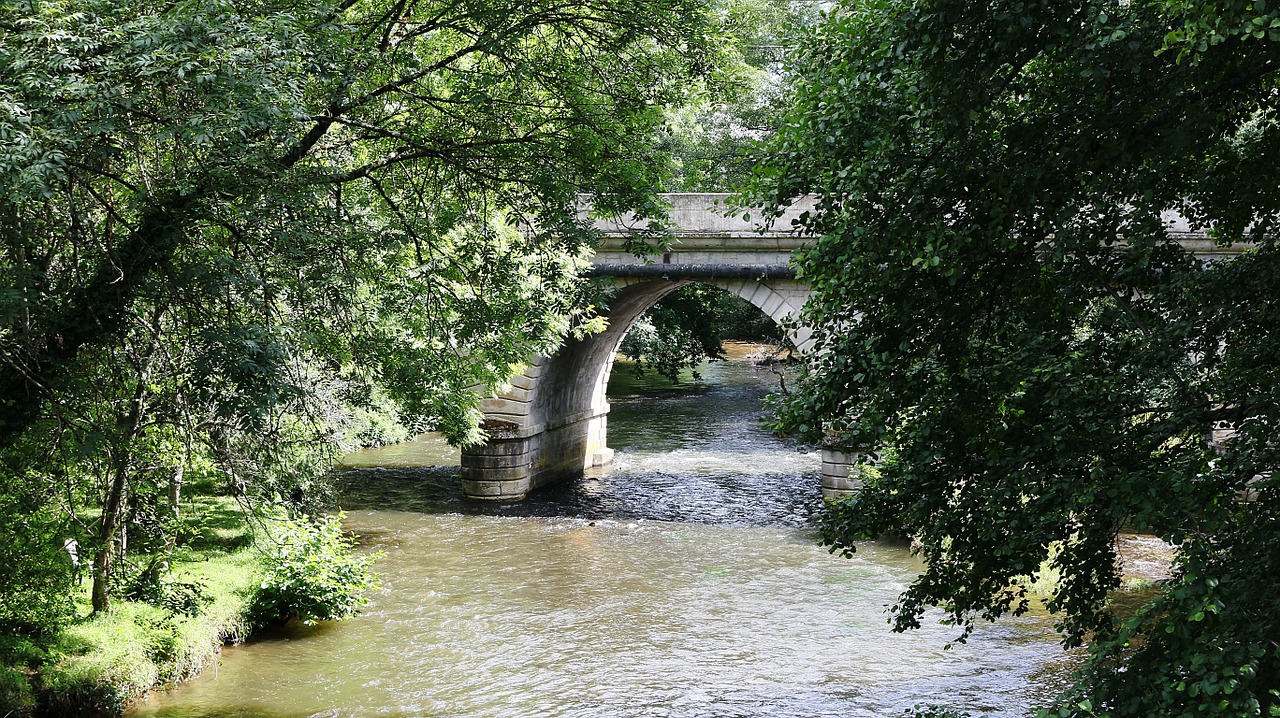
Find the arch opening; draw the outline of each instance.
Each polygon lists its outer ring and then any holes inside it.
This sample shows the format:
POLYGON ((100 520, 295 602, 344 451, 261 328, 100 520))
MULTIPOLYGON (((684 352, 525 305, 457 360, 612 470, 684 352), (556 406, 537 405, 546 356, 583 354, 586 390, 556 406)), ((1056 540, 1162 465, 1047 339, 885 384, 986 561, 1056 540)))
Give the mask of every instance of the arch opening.
POLYGON ((736 295, 710 284, 695 281, 684 285, 666 296, 640 315, 627 331, 619 348, 611 381, 620 370, 638 379, 651 376, 665 378, 670 384, 679 384, 686 376, 698 381, 701 377, 698 368, 704 362, 726 359, 725 342, 743 342, 776 345, 778 353, 792 347, 783 327, 756 306, 736 295))

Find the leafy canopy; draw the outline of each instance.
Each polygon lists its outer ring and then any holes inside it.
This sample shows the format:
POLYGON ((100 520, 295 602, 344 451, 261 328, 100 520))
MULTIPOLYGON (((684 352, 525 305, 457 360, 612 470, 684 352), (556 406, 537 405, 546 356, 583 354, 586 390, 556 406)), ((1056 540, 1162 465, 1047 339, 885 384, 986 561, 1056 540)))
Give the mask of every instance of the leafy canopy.
MULTIPOLYGON (((77 537, 94 566, 94 610, 105 610, 128 549, 171 551, 182 483, 188 472, 216 476, 219 490, 254 503, 313 509, 324 489, 318 477, 358 415, 375 408, 417 428, 438 427, 459 444, 480 441, 478 401, 535 354, 549 352, 590 312, 578 281, 594 236, 576 198, 591 192, 597 212, 661 216, 654 195, 668 158, 653 149, 666 106, 683 102, 690 82, 711 68, 706 9, 692 0, 565 2, 558 0, 0 0, 0 379, 0 468, 16 499, 0 503, 0 523, 37 530, 39 566, 55 565, 65 536, 77 537)), ((46 566, 4 588, 51 595, 67 581, 46 566)), ((0 604, 19 623, 30 616, 0 604)))
POLYGON ((1068 645, 1091 642, 1092 657, 1056 715, 1274 715, 1280 708, 1280 591, 1262 576, 1280 575, 1280 497, 1273 469, 1280 461, 1280 300, 1280 249, 1274 245, 1280 206, 1277 72, 1280 68, 1280 9, 1264 2, 1100 1, 895 2, 869 0, 838 3, 796 55, 794 103, 747 195, 768 213, 809 192, 819 203, 798 224, 813 239, 797 266, 814 291, 805 315, 817 342, 802 390, 778 405, 777 426, 882 457, 877 479, 852 500, 833 507, 822 533, 832 548, 851 552, 856 541, 890 532, 914 534, 927 566, 892 609, 897 629, 913 628, 935 604, 963 625, 1027 610, 1029 587, 1047 556, 1061 577, 1050 600, 1068 645), (1123 526, 1154 533, 1180 546, 1174 576, 1137 615, 1121 623, 1106 607, 1120 580, 1113 538, 1123 526), (1168 236, 1167 211, 1178 211, 1222 243, 1243 243, 1243 254, 1205 263, 1168 236))
POLYGON ((210 363, 275 345, 281 358, 307 351, 354 362, 385 381, 410 412, 431 417, 460 440, 474 440, 475 403, 467 387, 501 384, 519 361, 558 342, 578 301, 573 281, 591 234, 574 212, 577 193, 596 192, 596 211, 656 213, 653 191, 664 168, 651 150, 664 105, 682 98, 687 78, 705 71, 704 13, 697 3, 617 1, 598 6, 557 2, 371 0, 299 3, 6 0, 0 59, 0 176, 8 189, 0 201, 3 238, 0 356, 9 369, 0 381, 0 438, 10 439, 31 425, 77 369, 82 348, 118 341, 142 303, 193 310, 210 363))

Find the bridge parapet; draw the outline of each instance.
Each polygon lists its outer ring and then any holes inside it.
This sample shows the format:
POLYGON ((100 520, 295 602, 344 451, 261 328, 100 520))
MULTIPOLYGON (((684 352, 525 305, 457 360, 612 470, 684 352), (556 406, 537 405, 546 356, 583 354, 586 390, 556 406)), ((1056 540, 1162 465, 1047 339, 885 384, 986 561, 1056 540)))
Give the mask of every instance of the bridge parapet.
POLYGON ((645 225, 628 223, 612 219, 596 219, 595 226, 604 234, 593 259, 594 273, 599 276, 613 276, 687 278, 781 278, 794 276, 789 266, 791 254, 806 242, 793 231, 792 221, 813 205, 812 200, 802 200, 792 207, 767 230, 761 231, 754 219, 745 219, 741 211, 730 213, 729 194, 698 193, 664 194, 671 206, 670 215, 674 235, 669 250, 645 258, 637 257, 626 246, 645 225))
MULTIPOLYGON (((803 246, 808 240, 797 235, 792 224, 801 214, 815 208, 815 197, 798 198, 767 230, 760 230, 758 217, 744 218, 744 212, 731 210, 730 193, 671 193, 662 195, 670 205, 670 218, 674 236, 670 264, 728 263, 735 257, 787 266, 792 251, 803 246)), ((626 250, 625 243, 648 225, 638 220, 628 222, 612 219, 595 219, 595 227, 604 234, 594 263, 608 266, 660 264, 655 258, 638 258, 626 250)), ((1188 218, 1175 211, 1167 211, 1161 214, 1169 236, 1198 256, 1206 258, 1234 256, 1252 245, 1246 244, 1216 244, 1205 228, 1193 225, 1188 218)), ((585 218, 590 212, 585 199, 579 213, 585 218)))
MULTIPOLYGON (((669 193, 661 195, 669 205, 670 223, 679 238, 710 237, 732 238, 746 240, 775 237, 794 237, 792 223, 801 213, 814 209, 814 198, 798 198, 768 230, 761 231, 756 217, 746 218, 741 210, 733 211, 730 199, 733 195, 726 193, 669 193)), ((624 238, 633 236, 642 229, 641 220, 623 221, 610 218, 597 218, 594 225, 607 237, 624 238)), ((584 198, 579 211, 581 217, 587 217, 590 212, 589 199, 584 198)))

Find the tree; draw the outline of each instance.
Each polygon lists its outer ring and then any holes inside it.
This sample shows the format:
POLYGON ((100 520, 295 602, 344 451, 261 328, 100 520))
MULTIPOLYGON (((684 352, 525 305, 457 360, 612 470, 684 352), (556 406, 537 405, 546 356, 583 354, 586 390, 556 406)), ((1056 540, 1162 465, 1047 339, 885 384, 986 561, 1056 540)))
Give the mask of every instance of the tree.
POLYGON ((477 387, 502 385, 530 355, 551 351, 586 310, 577 279, 594 235, 576 210, 578 193, 593 192, 595 211, 660 215, 654 196, 666 155, 651 151, 666 105, 683 99, 689 79, 707 71, 705 11, 691 0, 613 0, 599 4, 489 0, 240 1, 0 0, 0 365, 0 453, 5 471, 48 486, 43 496, 101 507, 99 519, 82 530, 96 566, 94 609, 108 606, 112 557, 123 555, 126 519, 168 489, 175 496, 192 461, 216 464, 233 494, 298 505, 352 408, 384 389, 408 421, 435 425, 461 444, 480 440, 477 387))
MULTIPOLYGON (((562 336, 571 283, 564 281, 589 236, 573 210, 578 192, 598 191, 597 211, 651 210, 660 165, 645 156, 664 104, 682 95, 681 79, 700 70, 701 11, 694 5, 619 2, 597 8, 556 3, 408 2, 285 3, 278 8, 216 0, 158 5, 101 0, 91 3, 12 3, 6 6, 5 90, 6 182, 6 312, 4 437, 28 427, 82 348, 120 336, 131 303, 149 291, 207 291, 230 265, 262 286, 240 288, 261 305, 287 301, 301 315, 332 295, 345 297, 344 318, 361 328, 377 312, 400 316, 400 331, 437 338, 437 345, 413 358, 440 370, 421 384, 451 398, 414 397, 453 419, 465 386, 501 382, 514 362, 562 336), (392 297, 364 296, 353 287, 375 281, 388 282, 392 297)), ((317 318, 308 331, 332 329, 317 318)))
POLYGON ((663 187, 672 192, 734 192, 750 175, 756 144, 775 130, 785 109, 787 87, 790 81, 786 60, 804 29, 815 25, 819 16, 817 3, 807 0, 717 0, 711 4, 711 11, 720 40, 720 61, 715 72, 706 82, 696 86, 689 102, 668 111, 667 133, 663 137, 662 147, 673 154, 673 173, 663 187))
POLYGON ((903 3, 872 0, 837 4, 797 54, 795 102, 748 194, 771 217, 792 198, 812 192, 819 203, 797 226, 814 239, 797 262, 813 293, 803 318, 816 332, 803 387, 778 405, 777 427, 846 444, 880 466, 858 497, 832 507, 821 533, 834 550, 853 552, 856 541, 889 532, 913 535, 926 566, 892 611, 898 630, 918 626, 928 606, 940 606, 968 632, 974 621, 1025 611, 1043 562, 1060 575, 1050 600, 1068 645, 1090 642, 1090 660, 1051 715, 1274 715, 1280 708, 1280 592, 1267 576, 1280 575, 1280 500, 1274 468, 1280 463, 1280 311, 1279 186, 1276 181, 1280 9, 1261 2, 993 2, 981 6, 950 0, 903 3), (1120 584, 1113 538, 1124 527, 1155 533, 1179 546, 1173 578, 1130 618, 1108 611, 1108 595, 1120 584), (1169 237, 1161 215, 1172 210, 1247 250, 1233 259, 1202 262, 1169 237))

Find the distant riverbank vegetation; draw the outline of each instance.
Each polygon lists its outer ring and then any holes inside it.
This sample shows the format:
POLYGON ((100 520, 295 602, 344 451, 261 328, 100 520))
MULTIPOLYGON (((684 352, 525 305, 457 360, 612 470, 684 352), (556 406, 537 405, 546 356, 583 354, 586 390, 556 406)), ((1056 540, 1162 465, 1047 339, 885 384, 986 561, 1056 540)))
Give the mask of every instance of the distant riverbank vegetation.
POLYGON ((694 379, 698 379, 696 367, 704 361, 716 361, 725 359, 723 343, 728 340, 766 342, 776 345, 781 353, 790 345, 784 330, 760 310, 745 300, 710 285, 692 284, 680 288, 657 303, 637 319, 620 346, 619 353, 631 361, 627 368, 639 376, 651 370, 671 382, 678 382, 681 371, 691 371, 694 379))

